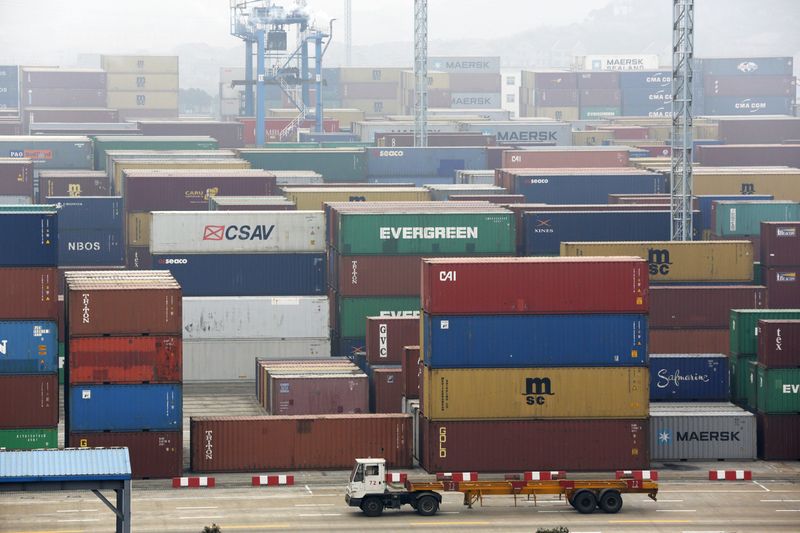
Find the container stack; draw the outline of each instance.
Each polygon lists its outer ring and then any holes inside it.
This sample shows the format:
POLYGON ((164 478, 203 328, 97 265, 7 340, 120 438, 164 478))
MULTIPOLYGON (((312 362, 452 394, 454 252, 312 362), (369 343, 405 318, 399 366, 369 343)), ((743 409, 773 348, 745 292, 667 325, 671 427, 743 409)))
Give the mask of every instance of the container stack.
POLYGON ((182 303, 180 286, 169 273, 161 271, 87 271, 66 273, 67 347, 65 406, 66 414, 66 445, 73 447, 95 447, 124 446, 130 449, 132 474, 136 478, 163 478, 179 475, 182 470, 182 303))
MULTIPOLYGON (((370 410, 375 413, 402 413, 406 395, 406 367, 410 366, 404 362, 406 346, 414 345, 419 342, 419 319, 414 317, 367 317, 366 322, 366 346, 365 361, 362 365, 370 378, 370 410)), ((415 387, 412 391, 416 399, 418 395, 415 387)), ((416 367, 412 370, 416 377, 416 367)), ((357 362, 361 356, 356 357, 357 362)))
POLYGON ((786 200, 760 201, 745 200, 747 201, 712 201, 711 214, 714 225, 712 239, 729 240, 748 240, 753 242, 754 256, 755 261, 760 261, 760 226, 761 222, 769 221, 782 222, 800 221, 800 203, 786 200))
POLYGON ((430 57, 428 61, 428 67, 430 71, 448 74, 448 87, 450 94, 450 101, 448 105, 437 106, 435 102, 429 102, 431 107, 447 107, 455 109, 464 109, 466 114, 471 109, 502 109, 501 99, 502 95, 500 65, 500 57, 494 56, 487 57, 430 57))
POLYGON ((341 105, 338 107, 357 109, 362 111, 369 117, 400 114, 400 97, 402 68, 345 67, 339 69, 339 92, 341 105))
POLYGON ((108 75, 108 106, 119 110, 120 118, 124 120, 131 118, 178 118, 178 56, 128 56, 102 55, 101 65, 108 75))
POLYGON ((21 449, 56 448, 58 444, 59 401, 57 335, 58 304, 56 290, 57 267, 57 212, 42 205, 26 207, 0 207, 0 248, 7 251, 0 258, 0 405, 5 406, 0 411, 0 449, 21 449))
POLYGON ((580 112, 578 96, 578 82, 577 73, 571 72, 538 72, 522 71, 521 75, 522 83, 520 90, 520 117, 547 117, 561 121, 574 121, 580 119, 580 112))
MULTIPOLYGON (((10 111, 19 110, 20 104, 19 75, 19 67, 16 65, 4 65, 0 67, 0 110, 6 110, 10 111)), ((22 132, 16 132, 17 135, 22 132)))
POLYGON ((767 298, 770 308, 781 309, 796 307, 800 301, 800 222, 761 222, 760 238, 761 252, 761 278, 767 289, 767 298))
POLYGON ((424 363, 421 400, 420 463, 429 472, 453 471, 590 470, 610 470, 649 467, 647 310, 648 306, 647 264, 641 259, 629 257, 553 258, 424 259, 422 269, 422 356, 424 363))
POLYGON ((23 132, 28 133, 32 123, 39 122, 88 122, 79 116, 95 111, 108 112, 107 105, 107 73, 99 69, 68 69, 45 67, 22 67, 20 71, 21 113, 23 124, 23 132))
POLYGON ((32 204, 34 196, 34 173, 33 160, 26 158, 22 158, 0 157, 0 205, 17 205, 32 204))
POLYGON ((487 153, 485 147, 445 147, 410 147, 398 149, 384 148, 368 148, 366 152, 367 181, 377 183, 412 183, 416 186, 439 184, 454 184, 455 172, 459 170, 479 170, 488 168, 487 153))
POLYGON ((88 266, 122 266, 124 262, 123 219, 122 197, 101 197, 85 196, 81 197, 53 196, 46 199, 47 203, 55 205, 59 211, 59 266, 65 267, 88 266))
POLYGON ((795 101, 796 91, 792 57, 756 57, 754 58, 710 58, 700 59, 695 74, 696 78, 703 80, 704 105, 703 113, 707 115, 791 115, 795 101))
POLYGON ((672 94, 672 70, 660 70, 658 71, 642 71, 620 72, 619 77, 622 102, 622 116, 659 117, 670 117, 672 110, 671 106, 672 94))
POLYGON ((579 72, 577 76, 577 85, 579 96, 580 120, 601 120, 615 117, 622 114, 622 97, 620 89, 620 72, 579 72))

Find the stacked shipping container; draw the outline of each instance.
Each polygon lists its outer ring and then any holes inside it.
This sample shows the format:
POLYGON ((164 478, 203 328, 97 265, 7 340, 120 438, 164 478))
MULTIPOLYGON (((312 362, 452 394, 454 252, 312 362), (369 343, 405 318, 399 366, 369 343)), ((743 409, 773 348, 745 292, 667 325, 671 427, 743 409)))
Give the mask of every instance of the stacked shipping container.
POLYGON ((757 57, 755 58, 709 58, 699 60, 700 69, 696 71, 695 78, 703 80, 704 105, 703 113, 707 115, 791 115, 796 96, 795 79, 793 75, 793 59, 789 57, 757 57))
POLYGON ((761 268, 761 278, 767 289, 767 299, 770 308, 780 309, 797 307, 800 300, 800 222, 762 222, 760 224, 761 268))
POLYGON ((56 205, 59 210, 59 266, 119 266, 124 265, 123 214, 121 197, 95 197, 91 196, 71 197, 52 196, 47 198, 47 203, 56 205))
POLYGON ((121 119, 138 118, 178 118, 178 56, 126 56, 104 55, 101 58, 101 65, 108 75, 108 105, 119 110, 121 119))
POLYGON ((34 191, 34 169, 32 160, 27 158, 22 158, 0 157, 0 205, 19 204, 29 204, 33 203, 34 191))

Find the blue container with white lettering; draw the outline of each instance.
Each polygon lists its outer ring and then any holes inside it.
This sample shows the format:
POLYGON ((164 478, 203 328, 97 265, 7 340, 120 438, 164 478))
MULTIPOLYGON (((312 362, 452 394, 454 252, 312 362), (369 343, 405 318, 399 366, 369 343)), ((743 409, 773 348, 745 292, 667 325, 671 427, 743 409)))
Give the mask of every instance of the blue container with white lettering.
POLYGON ((125 254, 124 240, 121 226, 110 229, 87 229, 59 230, 59 266, 119 266, 124 264, 125 254))
POLYGON ((454 178, 456 170, 481 170, 487 168, 487 150, 483 147, 403 147, 401 148, 373 148, 367 149, 367 174, 368 178, 388 176, 433 176, 454 178))
POLYGON ((670 70, 658 70, 654 71, 641 71, 619 72, 619 83, 620 87, 623 91, 627 89, 658 88, 665 88, 671 91, 672 73, 670 70))
POLYGON ((88 229, 122 229, 124 217, 122 198, 118 196, 110 197, 90 197, 47 197, 47 203, 56 205, 59 212, 59 227, 60 231, 88 229))
MULTIPOLYGON (((54 373, 58 371, 58 329, 55 321, 0 321, 0 374, 19 374, 54 373)), ((4 408, 13 408, 13 406, 4 406, 4 408)))
POLYGON ((0 266, 57 266, 58 234, 57 213, 55 209, 44 206, 34 208, 22 206, 27 212, 7 210, 11 208, 0 208, 0 266))
POLYGON ((434 316, 425 314, 423 318, 424 338, 424 364, 431 368, 498 368, 556 366, 600 366, 604 367, 647 366, 647 316, 643 314, 506 315, 462 315, 434 316))
POLYGON ((100 385, 79 385, 71 386, 67 395, 68 409, 67 431, 166 431, 182 429, 182 388, 180 384, 104 384, 100 385))
MULTIPOLYGON (((742 76, 791 76, 793 72, 793 57, 744 57, 742 58, 706 58, 698 60, 702 63, 702 70, 705 76, 737 75, 742 76)), ((699 70, 695 68, 695 79, 697 78, 699 70)))
POLYGON ((793 99, 782 96, 754 96, 749 98, 745 97, 715 96, 705 96, 704 113, 708 115, 790 115, 793 111, 792 107, 793 99))
POLYGON ((672 402, 681 401, 716 401, 725 402, 730 401, 728 357, 723 354, 652 354, 650 358, 650 401, 668 401, 672 402))
POLYGON ((538 171, 527 176, 523 170, 515 171, 514 193, 525 195, 527 203, 566 204, 607 204, 609 194, 651 194, 668 192, 668 184, 666 176, 659 173, 644 171, 633 173, 612 173, 589 169, 584 173, 554 171, 552 174, 543 174, 538 171))
POLYGON ((0 109, 14 109, 19 108, 19 85, 18 66, 14 65, 12 66, 0 66, 0 109))
POLYGON ((184 296, 234 296, 238 295, 259 296, 290 296, 327 294, 325 253, 303 253, 301 254, 184 254, 152 255, 153 268, 169 270, 181 286, 184 296))

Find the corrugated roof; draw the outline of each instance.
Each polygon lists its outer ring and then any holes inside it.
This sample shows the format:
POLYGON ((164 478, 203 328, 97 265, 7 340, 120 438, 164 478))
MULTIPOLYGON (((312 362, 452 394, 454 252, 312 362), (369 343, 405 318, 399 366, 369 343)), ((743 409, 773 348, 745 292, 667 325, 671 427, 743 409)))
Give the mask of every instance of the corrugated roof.
POLYGON ((131 478, 131 469, 128 448, 76 448, 75 449, 18 451, 0 451, 0 483, 47 481, 127 480, 131 478))

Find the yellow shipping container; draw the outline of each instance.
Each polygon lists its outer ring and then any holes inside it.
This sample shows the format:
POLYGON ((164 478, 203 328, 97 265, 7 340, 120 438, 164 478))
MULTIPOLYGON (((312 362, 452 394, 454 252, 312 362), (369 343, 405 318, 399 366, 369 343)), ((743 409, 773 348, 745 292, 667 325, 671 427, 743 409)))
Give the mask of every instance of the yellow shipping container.
POLYGON ((608 368, 602 367, 571 367, 499 369, 432 369, 425 367, 423 372, 423 414, 431 420, 560 418, 641 418, 649 416, 649 380, 647 368, 637 367, 608 368))
POLYGON ((800 169, 792 169, 744 168, 710 168, 696 167, 693 172, 693 194, 698 195, 725 194, 734 195, 744 194, 773 195, 776 200, 786 200, 800 202, 800 169))
POLYGON ((427 189, 415 187, 376 187, 360 188, 356 187, 302 188, 283 187, 284 196, 295 202, 298 210, 319 210, 324 209, 324 202, 375 201, 409 201, 414 202, 431 200, 430 193, 427 189))
POLYGON ((401 74, 405 69, 401 67, 388 68, 382 67, 340 67, 340 83, 355 83, 378 82, 392 82, 399 83, 401 78, 401 74))
POLYGON ((179 69, 179 61, 178 56, 158 56, 136 55, 103 55, 101 58, 101 68, 110 73, 173 73, 177 74, 179 69))
POLYGON ((179 87, 179 79, 177 73, 165 74, 147 74, 143 73, 127 74, 118 74, 108 73, 107 78, 108 92, 125 91, 168 91, 177 92, 179 87))
POLYGON ((539 106, 535 106, 534 116, 552 118, 561 121, 570 121, 579 120, 579 107, 561 107, 539 106))
POLYGON ((148 169, 152 170, 161 169, 246 169, 250 168, 250 163, 241 159, 219 160, 194 160, 190 159, 172 160, 144 160, 140 159, 132 160, 123 160, 115 160, 113 182, 115 192, 124 194, 123 179, 123 171, 133 169, 148 169))
POLYGON ((127 216, 127 228, 126 241, 128 246, 150 246, 150 232, 152 216, 148 211, 144 213, 129 213, 127 216))
MULTIPOLYGON (((448 90, 450 87, 450 80, 449 73, 437 71, 428 71, 428 89, 435 89, 448 90)), ((414 72, 410 70, 402 71, 401 91, 413 90, 415 87, 415 77, 414 72)))
POLYGON ((107 96, 107 104, 109 108, 128 109, 178 109, 178 90, 166 91, 135 91, 108 91, 107 96))
POLYGON ((395 115, 400 113, 401 109, 401 104, 399 99, 392 100, 358 99, 342 99, 342 107, 356 109, 362 111, 367 116, 376 116, 395 115))
POLYGON ((605 140, 613 140, 614 136, 613 132, 609 131, 589 130, 591 131, 572 131, 572 144, 576 146, 601 146, 605 140))
POLYGON ((561 242, 561 256, 638 256, 648 261, 651 282, 724 282, 739 283, 753 281, 753 244, 748 241, 697 241, 689 242, 667 241, 653 241, 649 242, 561 242))

